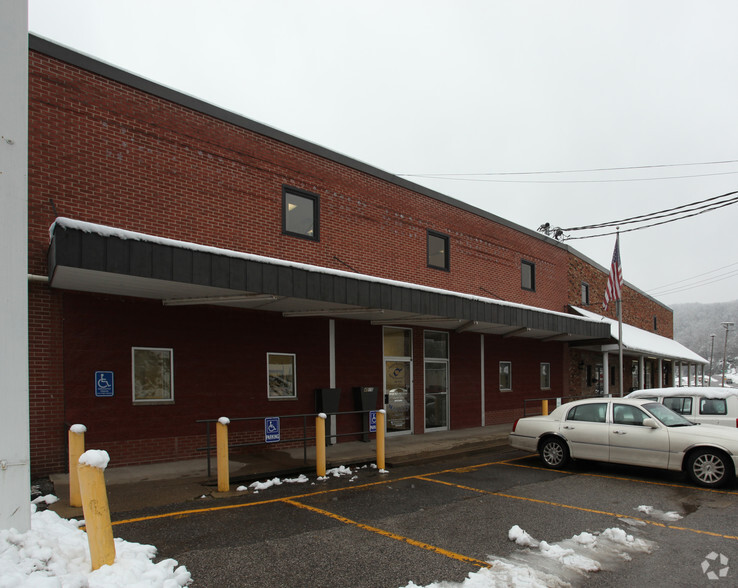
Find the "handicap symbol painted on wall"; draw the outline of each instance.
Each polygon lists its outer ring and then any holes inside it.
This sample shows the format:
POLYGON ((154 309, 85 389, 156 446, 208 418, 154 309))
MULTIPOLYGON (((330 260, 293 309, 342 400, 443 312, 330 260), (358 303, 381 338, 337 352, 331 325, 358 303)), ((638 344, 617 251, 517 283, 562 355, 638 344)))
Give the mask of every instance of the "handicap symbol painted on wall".
POLYGON ((265 442, 267 443, 280 442, 280 421, 279 417, 266 417, 265 420, 265 442))
POLYGON ((369 432, 372 433, 376 433, 377 429, 377 411, 370 411, 369 414, 369 432))
POLYGON ((95 397, 110 397, 114 396, 114 371, 95 371, 95 397))

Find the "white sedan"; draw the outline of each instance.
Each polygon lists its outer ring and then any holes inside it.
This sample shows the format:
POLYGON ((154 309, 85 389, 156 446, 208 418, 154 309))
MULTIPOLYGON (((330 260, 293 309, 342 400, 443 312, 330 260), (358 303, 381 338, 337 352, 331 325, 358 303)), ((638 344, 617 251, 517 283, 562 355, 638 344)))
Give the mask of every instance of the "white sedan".
POLYGON ((707 487, 716 487, 726 484, 735 477, 738 470, 738 430, 715 425, 695 424, 661 404, 655 401, 619 398, 593 398, 567 403, 557 408, 549 415, 520 418, 514 424, 509 439, 511 446, 525 451, 538 452, 544 464, 551 468, 562 468, 571 458, 685 471, 695 484, 707 487))

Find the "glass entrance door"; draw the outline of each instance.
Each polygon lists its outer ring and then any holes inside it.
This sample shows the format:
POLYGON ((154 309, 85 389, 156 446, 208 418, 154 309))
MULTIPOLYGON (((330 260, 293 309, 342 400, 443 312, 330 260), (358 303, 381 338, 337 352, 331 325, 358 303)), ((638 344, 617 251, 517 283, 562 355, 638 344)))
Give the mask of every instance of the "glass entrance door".
POLYGON ((385 360, 385 381, 384 402, 386 413, 386 426, 387 432, 411 431, 411 361, 385 360))

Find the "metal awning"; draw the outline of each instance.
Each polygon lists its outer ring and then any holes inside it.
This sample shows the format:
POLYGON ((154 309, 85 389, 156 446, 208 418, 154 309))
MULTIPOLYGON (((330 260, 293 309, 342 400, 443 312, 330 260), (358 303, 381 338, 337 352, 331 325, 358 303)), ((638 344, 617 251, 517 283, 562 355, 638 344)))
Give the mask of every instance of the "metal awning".
MULTIPOLYGON (((658 358, 695 364, 705 364, 709 362, 683 345, 674 340, 636 327, 631 325, 623 324, 622 340, 624 352, 630 355, 642 355, 648 357, 658 358)), ((608 327, 610 340, 605 344, 589 350, 601 352, 617 353, 619 349, 618 340, 618 321, 605 317, 584 309, 572 306, 571 308, 582 316, 600 322, 608 327)))
POLYGON ((162 300, 165 306, 205 304, 277 312, 285 316, 316 316, 365 320, 378 325, 409 325, 447 330, 567 342, 601 340, 610 336, 610 327, 598 321, 533 307, 353 273, 168 239, 59 217, 50 229, 49 278, 52 288, 162 300))

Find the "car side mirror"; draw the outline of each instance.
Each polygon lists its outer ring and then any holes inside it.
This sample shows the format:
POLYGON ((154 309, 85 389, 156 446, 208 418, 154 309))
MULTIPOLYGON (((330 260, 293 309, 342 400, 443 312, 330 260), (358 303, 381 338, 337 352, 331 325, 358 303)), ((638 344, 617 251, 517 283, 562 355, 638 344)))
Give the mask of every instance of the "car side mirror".
POLYGON ((653 429, 657 429, 658 427, 657 421, 653 418, 645 418, 643 421, 643 426, 649 427, 653 429))

